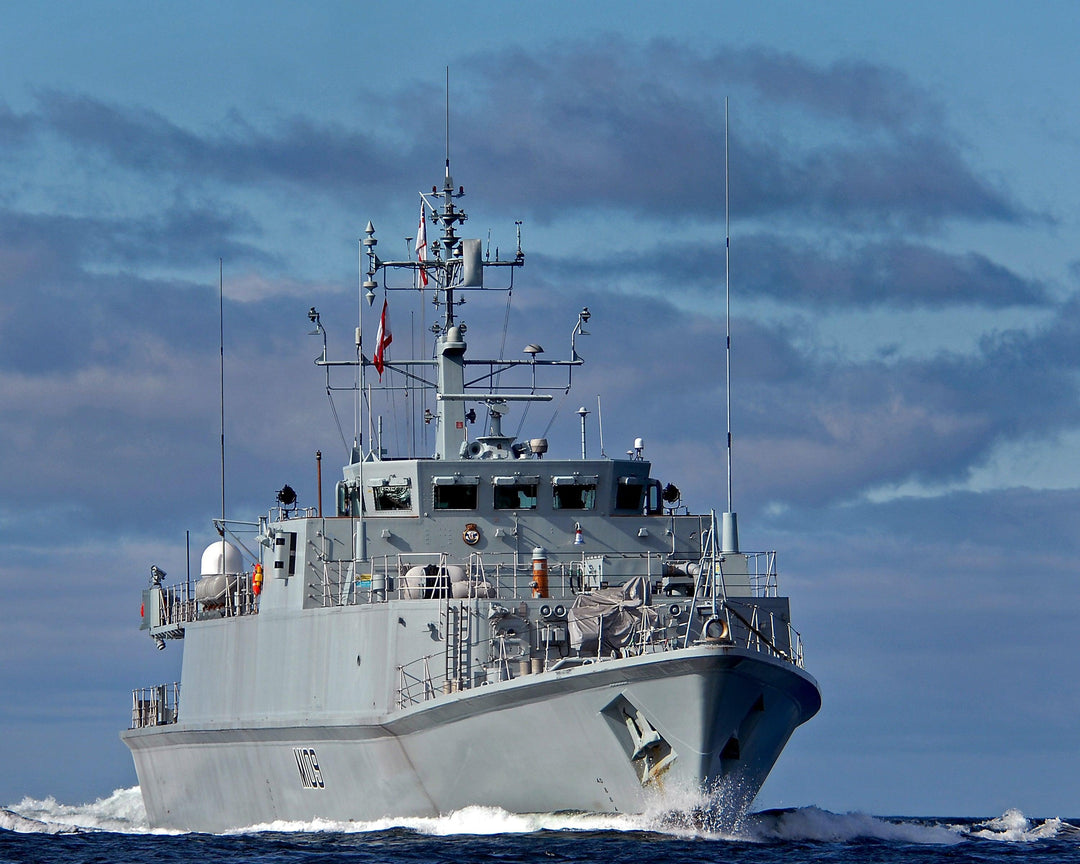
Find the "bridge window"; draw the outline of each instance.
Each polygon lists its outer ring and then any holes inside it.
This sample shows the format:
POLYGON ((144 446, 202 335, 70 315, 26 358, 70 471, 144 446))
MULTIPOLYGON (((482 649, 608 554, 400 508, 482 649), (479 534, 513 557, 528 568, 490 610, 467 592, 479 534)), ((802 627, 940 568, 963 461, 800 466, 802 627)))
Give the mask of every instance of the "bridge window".
POLYGON ((630 510, 641 513, 645 479, 639 477, 629 476, 619 477, 616 493, 615 510, 630 510))
POLYGON ((411 509, 411 488, 407 485, 379 485, 371 487, 375 511, 398 511, 411 509))
POLYGON ((434 509, 439 510, 473 510, 477 508, 478 496, 477 492, 479 477, 467 477, 453 476, 451 477, 434 477, 434 509))
POLYGON ((539 477, 494 477, 494 507, 498 510, 522 510, 535 509, 537 505, 539 477))
POLYGON ((573 476, 571 477, 553 477, 553 505, 555 510, 590 510, 595 509, 597 482, 597 477, 587 477, 573 476))

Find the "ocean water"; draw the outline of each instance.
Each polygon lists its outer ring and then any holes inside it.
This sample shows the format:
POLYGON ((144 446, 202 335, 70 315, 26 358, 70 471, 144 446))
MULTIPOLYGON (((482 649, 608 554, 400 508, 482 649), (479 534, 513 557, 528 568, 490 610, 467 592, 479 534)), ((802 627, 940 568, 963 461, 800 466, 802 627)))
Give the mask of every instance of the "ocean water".
POLYGON ((209 862, 273 864, 299 861, 380 864, 387 862, 481 862, 485 864, 589 862, 769 864, 812 862, 903 864, 937 861, 1001 864, 1080 862, 1080 821, 1029 817, 1015 809, 988 819, 888 818, 858 813, 834 813, 813 807, 752 813, 724 830, 710 824, 708 815, 695 809, 631 816, 568 813, 517 815, 494 808, 472 807, 437 818, 387 819, 364 823, 268 824, 219 835, 153 831, 149 828, 137 786, 86 805, 70 806, 53 800, 25 800, 0 808, 0 862, 67 862, 71 864, 209 862))

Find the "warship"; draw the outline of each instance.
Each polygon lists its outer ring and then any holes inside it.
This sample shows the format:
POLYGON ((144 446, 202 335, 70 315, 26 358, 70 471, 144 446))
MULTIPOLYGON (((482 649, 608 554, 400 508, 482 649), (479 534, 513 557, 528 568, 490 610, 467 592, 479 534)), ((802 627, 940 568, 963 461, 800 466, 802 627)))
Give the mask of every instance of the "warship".
POLYGON ((444 814, 475 804, 514 812, 650 813, 687 792, 729 816, 745 813, 794 730, 820 710, 820 688, 804 667, 802 641, 778 586, 775 553, 742 550, 730 497, 730 395, 728 403, 728 510, 693 513, 674 484, 655 478, 640 439, 619 459, 605 455, 600 415, 600 454, 589 457, 587 410, 582 406, 568 433, 574 453, 550 453, 547 433, 519 440, 503 426, 506 417, 570 392, 591 312, 578 311, 564 359, 547 359, 540 344, 530 344, 520 358, 469 356, 461 304, 470 299, 509 298, 525 259, 518 222, 515 251, 504 257, 463 234, 466 217, 447 160, 443 185, 420 195, 420 220, 403 260, 383 260, 371 221, 361 239, 355 351, 331 360, 321 314, 310 308, 328 394, 349 390, 356 422, 350 456, 324 513, 319 455, 318 507, 302 508, 288 485, 257 521, 214 520, 216 534, 202 555, 199 579, 171 585, 155 564, 142 594, 142 627, 157 647, 183 640, 181 681, 133 690, 131 726, 120 735, 132 753, 149 821, 156 828, 214 832, 274 822, 345 821, 444 814), (437 312, 417 355, 403 360, 405 339, 394 340, 388 317, 414 297, 437 312), (413 437, 406 452, 391 456, 384 447, 383 419, 394 411, 413 437), (439 233, 429 246, 427 224, 439 233))

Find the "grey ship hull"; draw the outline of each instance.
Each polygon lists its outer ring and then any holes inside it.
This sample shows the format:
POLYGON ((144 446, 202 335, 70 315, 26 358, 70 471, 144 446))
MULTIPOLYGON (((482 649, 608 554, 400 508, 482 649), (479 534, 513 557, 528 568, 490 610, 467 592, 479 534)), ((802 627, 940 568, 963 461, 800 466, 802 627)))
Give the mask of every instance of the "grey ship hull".
POLYGON ((175 724, 127 731, 123 736, 132 751, 150 822, 156 827, 216 831, 276 821, 362 821, 388 816, 433 816, 471 805, 495 805, 516 813, 569 810, 636 813, 682 806, 700 790, 719 792, 721 811, 738 814, 751 802, 795 727, 817 712, 821 697, 811 676, 791 664, 729 645, 700 646, 552 671, 449 694, 393 714, 328 723, 313 717, 303 723, 175 724), (673 758, 645 784, 623 709, 639 712, 670 747, 673 758))

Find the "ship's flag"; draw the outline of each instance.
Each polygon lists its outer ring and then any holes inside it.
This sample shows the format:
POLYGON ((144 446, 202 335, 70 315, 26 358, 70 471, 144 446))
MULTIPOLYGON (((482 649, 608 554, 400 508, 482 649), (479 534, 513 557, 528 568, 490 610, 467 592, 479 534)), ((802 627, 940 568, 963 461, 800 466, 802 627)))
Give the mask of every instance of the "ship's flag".
POLYGON ((388 304, 385 298, 383 306, 376 338, 376 344, 373 361, 381 380, 384 368, 384 351, 391 344, 393 339, 388 320, 388 304))
MULTIPOLYGON (((427 255, 427 250, 426 223, 423 200, 421 199, 419 223, 417 234, 415 250, 417 254, 417 260, 422 264, 428 260, 427 255)), ((428 284, 428 276, 425 269, 421 265, 420 272, 420 279, 425 288, 428 284)))

